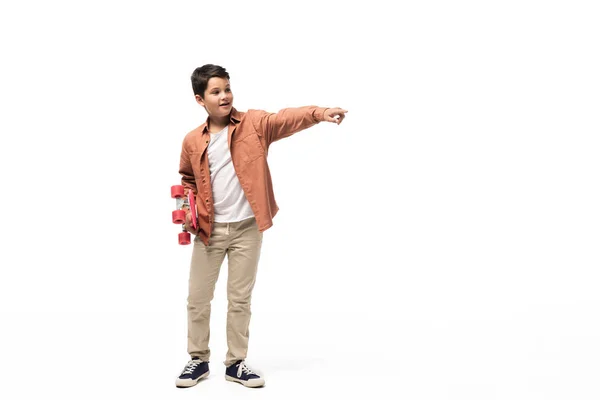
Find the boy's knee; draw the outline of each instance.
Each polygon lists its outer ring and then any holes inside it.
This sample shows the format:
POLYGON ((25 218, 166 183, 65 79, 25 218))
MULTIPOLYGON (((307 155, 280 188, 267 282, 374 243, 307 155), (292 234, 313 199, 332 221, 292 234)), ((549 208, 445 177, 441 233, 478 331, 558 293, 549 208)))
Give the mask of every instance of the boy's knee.
POLYGON ((231 311, 240 310, 246 310, 250 309, 251 303, 251 301, 250 296, 246 296, 242 297, 228 297, 228 309, 231 311))
POLYGON ((211 293, 207 293, 204 291, 191 291, 188 296, 187 300, 188 304, 193 305, 203 305, 210 304, 213 298, 213 294, 211 293))

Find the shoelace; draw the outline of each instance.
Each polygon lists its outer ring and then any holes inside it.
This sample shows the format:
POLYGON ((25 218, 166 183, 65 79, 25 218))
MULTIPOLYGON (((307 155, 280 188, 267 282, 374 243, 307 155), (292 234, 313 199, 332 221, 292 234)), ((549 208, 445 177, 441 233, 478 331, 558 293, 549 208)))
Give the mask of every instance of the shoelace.
POLYGON ((238 378, 241 377, 242 373, 250 374, 254 374, 254 372, 246 365, 244 361, 242 361, 239 365, 237 373, 238 378))
POLYGON ((200 360, 190 360, 184 369, 181 374, 191 374, 200 363, 202 363, 202 361, 200 360))

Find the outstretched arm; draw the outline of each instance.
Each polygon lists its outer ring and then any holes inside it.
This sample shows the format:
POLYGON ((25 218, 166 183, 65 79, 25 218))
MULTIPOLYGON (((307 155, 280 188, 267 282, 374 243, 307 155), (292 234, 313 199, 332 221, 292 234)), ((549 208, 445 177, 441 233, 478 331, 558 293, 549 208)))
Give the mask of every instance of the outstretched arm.
POLYGON ((286 137, 288 137, 295 133, 308 128, 322 121, 340 123, 343 119, 347 111, 340 108, 328 108, 313 106, 307 106, 296 108, 286 108, 281 110, 277 113, 269 113, 262 110, 254 127, 261 132, 265 137, 268 144, 286 137))

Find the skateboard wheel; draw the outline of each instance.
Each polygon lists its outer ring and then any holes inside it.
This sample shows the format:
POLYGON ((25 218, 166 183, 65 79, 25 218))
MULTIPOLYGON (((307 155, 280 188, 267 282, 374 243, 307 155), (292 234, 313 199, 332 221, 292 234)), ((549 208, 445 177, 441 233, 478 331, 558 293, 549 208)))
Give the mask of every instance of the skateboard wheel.
POLYGON ((191 242, 191 236, 189 232, 180 232, 178 236, 178 240, 180 245, 189 245, 191 242))
POLYGON ((184 197, 184 187, 181 185, 173 185, 175 186, 171 186, 171 197, 173 198, 177 198, 184 197))
POLYGON ((174 224, 181 224, 185 223, 185 218, 186 214, 185 210, 176 210, 172 212, 172 220, 174 224))

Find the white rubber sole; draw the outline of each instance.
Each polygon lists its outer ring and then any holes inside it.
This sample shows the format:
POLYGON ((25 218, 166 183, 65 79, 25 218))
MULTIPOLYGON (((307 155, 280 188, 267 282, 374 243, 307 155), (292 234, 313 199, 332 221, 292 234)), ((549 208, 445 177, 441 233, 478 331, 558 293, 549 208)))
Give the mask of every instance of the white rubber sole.
POLYGON ((226 380, 232 382, 236 382, 241 384, 247 387, 252 387, 252 388, 264 386, 266 381, 262 378, 258 379, 254 379, 248 380, 246 381, 225 375, 226 380))
POLYGON ((200 380, 209 376, 210 372, 211 371, 208 371, 202 375, 195 380, 189 379, 181 379, 177 378, 176 382, 176 386, 180 388, 184 388, 191 387, 195 386, 200 380))

